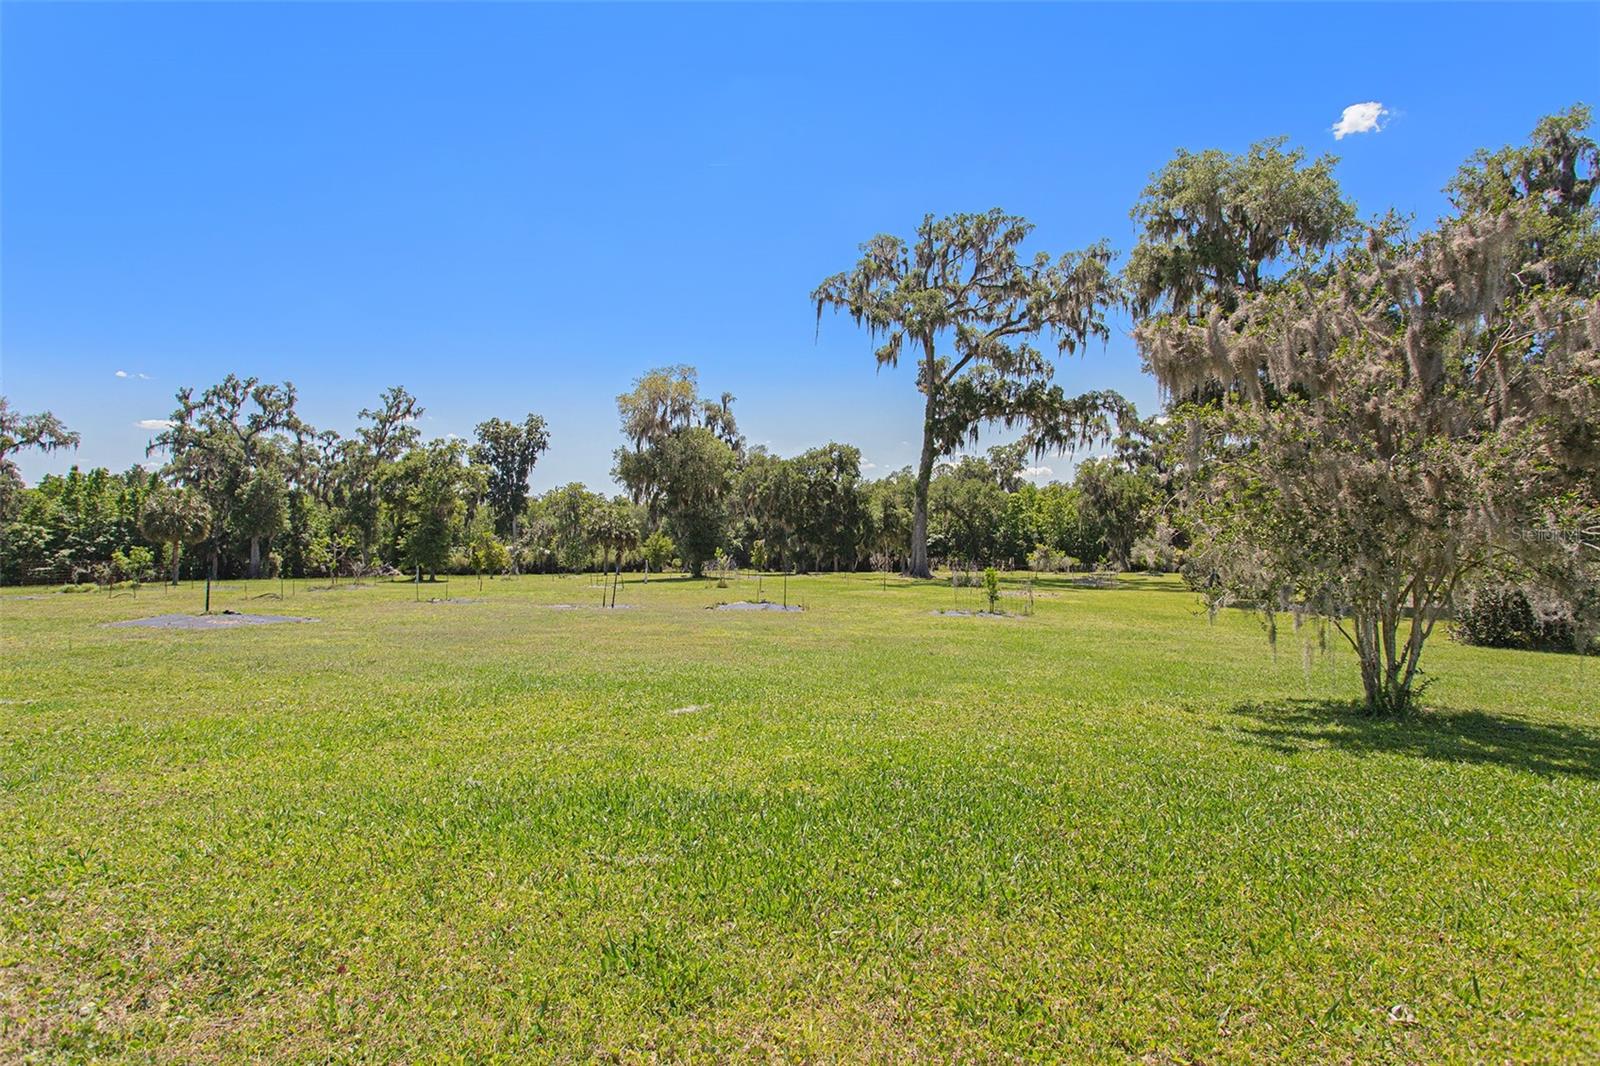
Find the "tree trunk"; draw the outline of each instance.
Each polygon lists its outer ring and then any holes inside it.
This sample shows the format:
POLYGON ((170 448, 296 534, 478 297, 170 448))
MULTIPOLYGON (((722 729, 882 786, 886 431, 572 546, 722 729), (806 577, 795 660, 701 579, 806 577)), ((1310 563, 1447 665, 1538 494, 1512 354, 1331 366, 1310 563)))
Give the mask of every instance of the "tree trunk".
POLYGON ((260 537, 253 535, 250 539, 250 547, 249 578, 255 579, 260 577, 260 537))
MULTIPOLYGON (((1367 711, 1375 716, 1404 715, 1411 709, 1415 669, 1407 669, 1398 652, 1398 612, 1388 604, 1354 612, 1355 644, 1358 657, 1367 711)), ((1413 618, 1413 627, 1419 623, 1413 618)), ((1420 654, 1420 643, 1416 650, 1420 654)))
POLYGON ((933 369, 931 355, 928 362, 929 382, 924 421, 922 446, 914 495, 914 511, 909 563, 907 569, 908 576, 919 578, 931 578, 927 546, 928 526, 928 503, 932 472, 935 460, 933 434, 936 394, 931 378, 933 369))
POLYGON ((182 542, 178 539, 174 539, 172 543, 171 576, 171 583, 175 588, 179 583, 179 574, 182 542))

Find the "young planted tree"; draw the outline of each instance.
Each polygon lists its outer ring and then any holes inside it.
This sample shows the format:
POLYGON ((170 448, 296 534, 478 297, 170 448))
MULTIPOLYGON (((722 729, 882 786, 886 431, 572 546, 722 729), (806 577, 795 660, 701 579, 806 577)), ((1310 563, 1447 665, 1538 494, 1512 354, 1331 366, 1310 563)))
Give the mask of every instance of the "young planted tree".
POLYGON ((1414 703, 1423 647, 1463 578, 1505 553, 1557 580, 1582 580, 1593 573, 1593 530, 1600 517, 1594 416, 1600 409, 1600 318, 1593 256, 1596 216, 1589 199, 1599 158, 1577 122, 1543 122, 1530 146, 1474 161, 1454 188, 1475 190, 1498 180, 1483 173, 1489 158, 1516 161, 1501 172, 1521 189, 1516 196, 1460 196, 1455 214, 1417 237, 1390 220, 1369 228, 1321 269, 1300 268, 1227 306, 1218 300, 1202 322, 1187 314, 1156 315, 1136 332, 1148 364, 1169 395, 1223 397, 1179 410, 1190 426, 1194 460, 1187 502, 1194 542, 1190 565, 1218 599, 1321 614, 1349 641, 1359 660, 1366 705, 1374 713, 1405 713, 1414 703))
POLYGON ((496 536, 493 520, 487 508, 480 506, 469 521, 466 533, 466 548, 469 564, 477 575, 479 587, 482 588, 483 575, 486 571, 492 576, 508 569, 512 563, 508 547, 496 536))
POLYGON ((658 529, 643 540, 641 550, 648 570, 661 574, 670 566, 677 553, 677 548, 670 536, 663 530, 658 529))
POLYGON ((824 308, 842 309, 883 343, 875 350, 878 366, 896 366, 908 347, 917 363, 917 386, 925 396, 921 450, 916 475, 908 573, 928 578, 928 494, 935 464, 965 442, 974 441, 983 425, 1026 423, 1042 432, 1040 445, 1057 446, 1099 434, 1099 423, 1111 396, 1069 398, 1052 382, 1054 363, 1030 343, 1031 337, 1052 336, 1059 352, 1072 353, 1093 338, 1108 339, 1104 310, 1119 298, 1108 247, 1102 244, 1053 260, 1041 251, 1031 261, 1021 258, 1020 246, 1033 227, 1023 219, 996 211, 924 219, 911 242, 883 234, 862 245, 862 257, 853 269, 826 279, 813 293, 819 320, 824 308))
POLYGON ((146 500, 139 522, 141 532, 150 541, 167 545, 169 550, 171 582, 177 586, 182 546, 202 543, 209 536, 212 518, 209 506, 197 492, 178 489, 163 489, 150 494, 146 500))
POLYGON ((487 469, 488 501, 494 513, 496 532, 503 536, 516 537, 518 520, 528 500, 529 478, 538 458, 548 448, 549 436, 545 421, 535 414, 529 414, 521 425, 497 418, 480 423, 476 428, 477 443, 471 450, 472 461, 487 469))
POLYGON ((611 605, 614 606, 624 555, 640 544, 640 525, 636 507, 623 496, 598 505, 591 518, 590 527, 593 538, 602 550, 602 574, 607 573, 608 563, 615 566, 611 584, 611 605))

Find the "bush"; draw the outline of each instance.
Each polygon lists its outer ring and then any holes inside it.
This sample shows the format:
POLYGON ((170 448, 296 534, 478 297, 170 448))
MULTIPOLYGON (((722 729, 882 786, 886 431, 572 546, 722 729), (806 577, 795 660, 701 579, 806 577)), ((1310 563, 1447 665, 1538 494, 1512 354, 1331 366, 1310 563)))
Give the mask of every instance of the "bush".
POLYGON ((996 613, 1000 594, 1000 574, 992 565, 983 571, 983 587, 988 603, 989 613, 996 613))
POLYGON ((148 548, 143 546, 133 546, 125 553, 119 550, 112 552, 110 566, 112 580, 120 579, 130 581, 136 584, 149 579, 153 574, 155 563, 154 553, 148 548))
POLYGON ((1152 530, 1134 542, 1131 559, 1149 573, 1162 574, 1176 572, 1181 566, 1181 553, 1174 544, 1176 533, 1175 529, 1163 519, 1157 522, 1152 530))
POLYGON ((1028 564, 1030 569, 1038 573, 1063 573, 1076 571, 1082 568, 1082 562, 1071 555, 1059 552, 1044 544, 1036 544, 1034 550, 1029 557, 1028 564))
POLYGON ((644 540, 641 550, 651 571, 659 573, 665 571, 671 564, 676 554, 676 546, 671 537, 661 530, 657 530, 644 540))
POLYGON ((1453 635, 1461 643, 1487 647, 1544 650, 1574 650, 1576 633, 1570 608, 1531 589, 1502 579, 1492 579, 1471 587, 1457 605, 1453 635))

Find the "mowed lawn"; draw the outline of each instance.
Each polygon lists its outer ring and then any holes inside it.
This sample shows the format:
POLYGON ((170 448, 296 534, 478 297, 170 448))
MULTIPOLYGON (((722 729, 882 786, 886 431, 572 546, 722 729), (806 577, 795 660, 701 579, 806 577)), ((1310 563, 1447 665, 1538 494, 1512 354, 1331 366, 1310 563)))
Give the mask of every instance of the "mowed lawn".
POLYGON ((934 610, 978 607, 976 591, 856 575, 790 578, 787 595, 805 614, 707 611, 706 604, 755 597, 755 581, 629 580, 618 611, 552 609, 601 599, 586 577, 458 580, 422 592, 479 602, 421 603, 405 583, 314 592, 308 583, 227 583, 213 606, 313 616, 317 623, 195 632, 102 627, 103 622, 200 607, 197 587, 114 596, 7 589, 0 608, 0 1061, 371 1061, 1044 1060, 1164 1062, 1597 1061, 1600 1053, 1600 662, 1431 643, 1429 713, 1403 723, 1371 722, 1348 710, 1360 687, 1348 648, 1304 654, 1311 633, 1283 624, 1275 654, 1254 616, 1227 612, 1213 623, 1174 579, 1128 578, 1109 591, 1043 581, 1031 618, 940 617, 934 610))

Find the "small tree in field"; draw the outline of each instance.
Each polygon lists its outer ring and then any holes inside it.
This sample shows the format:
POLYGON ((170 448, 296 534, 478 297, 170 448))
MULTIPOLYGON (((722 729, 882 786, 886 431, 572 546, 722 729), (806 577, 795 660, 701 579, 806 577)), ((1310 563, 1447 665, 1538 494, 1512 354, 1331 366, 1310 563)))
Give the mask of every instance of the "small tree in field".
POLYGON ((642 544, 642 551, 647 567, 658 573, 664 572, 671 564, 676 554, 676 547, 671 537, 661 530, 657 530, 646 537, 642 544))
POLYGON ((1371 227, 1322 267, 1305 266, 1199 321, 1176 313, 1148 320, 1137 331, 1148 364, 1170 395, 1221 395, 1223 399, 1178 409, 1192 430, 1188 518, 1194 543, 1185 566, 1212 590, 1213 600, 1242 599, 1269 610, 1311 611, 1326 616, 1357 653, 1367 706, 1373 713, 1404 713, 1414 702, 1422 649, 1464 576, 1508 555, 1557 582, 1591 582, 1595 569, 1594 529, 1600 518, 1595 412, 1600 411, 1600 305, 1596 301, 1600 242, 1591 198, 1600 161, 1594 142, 1581 135, 1588 114, 1578 111, 1541 123, 1531 146, 1477 159, 1457 182, 1456 214, 1414 238, 1391 221, 1371 227))
POLYGON ((477 576, 480 590, 484 573, 495 574, 505 572, 511 565, 510 552, 504 543, 496 536, 492 518, 487 507, 480 506, 469 523, 467 534, 467 553, 469 562, 477 576))
POLYGON ((620 583, 620 573, 626 552, 638 546, 640 522, 634 506, 625 497, 617 497, 598 506, 591 522, 591 531, 596 542, 601 546, 603 554, 602 575, 606 574, 606 560, 614 561, 614 572, 611 576, 612 602, 614 607, 617 587, 620 583))
POLYGON ((140 516, 140 531, 148 540, 169 545, 171 581, 174 586, 178 583, 182 546, 203 543, 210 534, 211 514, 209 507, 197 492, 186 490, 164 489, 151 493, 140 516))
POLYGON ((153 574, 154 566, 154 558, 151 549, 142 545, 134 545, 125 552, 115 549, 111 555, 112 580, 124 579, 137 586, 153 574))
POLYGON ((982 579, 989 612, 998 614, 998 604, 1000 596, 1000 578, 998 570, 992 566, 986 568, 983 573, 982 579))

